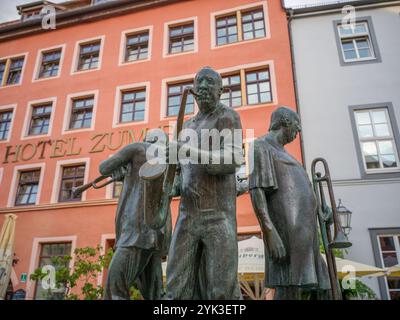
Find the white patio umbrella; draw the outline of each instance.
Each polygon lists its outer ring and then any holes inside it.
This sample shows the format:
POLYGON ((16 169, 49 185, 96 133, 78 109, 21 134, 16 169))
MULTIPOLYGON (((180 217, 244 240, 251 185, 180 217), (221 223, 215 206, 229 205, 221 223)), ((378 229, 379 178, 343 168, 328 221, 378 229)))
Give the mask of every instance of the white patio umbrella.
POLYGON ((263 240, 254 236, 246 240, 240 241, 238 243, 239 258, 238 271, 239 274, 244 276, 247 274, 258 274, 263 275, 265 270, 264 247, 263 240))
MULTIPOLYGON (((376 267, 350 260, 336 257, 335 259, 336 263, 337 270, 338 276, 340 279, 347 275, 351 275, 351 271, 355 273, 354 276, 359 277, 367 276, 372 277, 377 277, 385 275, 385 270, 381 268, 376 267)), ((325 259, 325 255, 323 254, 323 258, 325 259)))
POLYGON ((264 300, 269 293, 271 293, 271 289, 265 288, 264 283, 265 262, 264 255, 264 244, 262 239, 261 239, 254 236, 249 239, 238 242, 238 248, 239 252, 238 261, 238 275, 241 289, 253 300, 264 300))
POLYGON ((389 277, 400 277, 400 264, 398 264, 396 265, 386 269, 387 275, 389 277))
MULTIPOLYGON (((238 242, 238 273, 241 278, 253 279, 255 274, 257 274, 264 278, 264 270, 265 266, 264 255, 264 247, 263 240, 256 237, 252 237, 252 238, 238 242)), ((163 276, 166 276, 167 261, 162 263, 163 276)))
POLYGON ((4 300, 9 282, 12 269, 12 265, 14 252, 15 240, 15 227, 17 216, 13 214, 6 214, 4 222, 0 234, 0 300, 4 300))
MULTIPOLYGON (((241 288, 251 299, 255 300, 264 299, 269 294, 271 290, 264 287, 264 271, 265 267, 264 252, 264 247, 263 240, 253 236, 252 238, 238 242, 238 276, 241 288)), ((163 262, 162 265, 164 280, 166 275, 167 262, 163 262)))

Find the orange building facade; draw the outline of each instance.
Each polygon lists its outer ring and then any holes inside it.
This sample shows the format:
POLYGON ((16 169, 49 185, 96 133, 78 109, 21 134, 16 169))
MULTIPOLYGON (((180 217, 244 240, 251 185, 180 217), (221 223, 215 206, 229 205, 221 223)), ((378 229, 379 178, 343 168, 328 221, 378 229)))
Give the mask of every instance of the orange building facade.
MULTIPOLYGON (((0 225, 6 213, 17 214, 16 241, 15 253, 18 260, 12 275, 13 288, 26 290, 26 299, 36 299, 38 294, 35 283, 28 277, 46 258, 47 251, 66 250, 88 246, 109 246, 114 237, 117 186, 87 190, 79 200, 71 196, 71 187, 91 181, 99 176, 98 165, 105 159, 130 142, 142 140, 147 128, 161 127, 166 130, 177 121, 175 115, 181 89, 192 82, 196 72, 203 66, 211 66, 222 74, 227 89, 222 100, 236 109, 241 117, 243 129, 253 129, 255 137, 265 134, 269 126, 269 117, 279 104, 295 107, 295 95, 286 15, 279 1, 229 0, 224 1, 196 0, 187 1, 121 1, 92 4, 89 0, 57 5, 56 29, 41 30, 41 19, 31 19, 0 25, 0 69, 1 73, 0 108, 0 225), (57 249, 45 244, 65 244, 57 249)), ((258 234, 260 230, 248 194, 237 198, 238 235, 258 234)), ((301 162, 301 142, 297 139, 287 149, 301 162)), ((179 197, 172 204, 174 222, 178 213, 179 197)), ((20 8, 22 15, 33 8, 20 8)), ((186 109, 196 111, 196 107, 193 103, 186 109)))

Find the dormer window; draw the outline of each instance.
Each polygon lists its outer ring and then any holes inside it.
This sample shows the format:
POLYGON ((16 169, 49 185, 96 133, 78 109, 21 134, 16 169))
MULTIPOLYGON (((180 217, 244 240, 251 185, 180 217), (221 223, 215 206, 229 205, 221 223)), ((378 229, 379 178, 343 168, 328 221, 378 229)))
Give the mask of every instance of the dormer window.
POLYGON ((41 10, 34 10, 36 11, 32 11, 24 13, 23 12, 22 19, 24 21, 31 20, 37 18, 41 16, 41 10))
POLYGON ((112 0, 92 0, 92 5, 95 5, 104 3, 114 1, 112 0))
POLYGON ((47 13, 47 10, 42 10, 50 5, 53 8, 57 11, 62 11, 66 9, 66 7, 65 6, 61 4, 57 4, 50 1, 36 1, 34 2, 33 2, 17 6, 17 9, 22 21, 27 21, 39 18, 47 13))

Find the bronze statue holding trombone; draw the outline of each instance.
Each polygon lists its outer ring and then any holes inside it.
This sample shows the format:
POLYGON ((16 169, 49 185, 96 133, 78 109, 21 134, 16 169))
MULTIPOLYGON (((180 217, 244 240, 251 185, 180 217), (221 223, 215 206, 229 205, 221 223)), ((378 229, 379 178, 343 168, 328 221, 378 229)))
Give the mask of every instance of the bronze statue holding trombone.
POLYGON ((249 186, 252 203, 263 233, 266 253, 266 264, 265 287, 275 288, 275 300, 295 300, 308 299, 313 295, 321 299, 328 299, 330 286, 327 268, 319 251, 319 246, 316 211, 317 205, 313 189, 306 172, 300 163, 284 150, 284 146, 294 140, 301 129, 298 114, 286 107, 280 107, 272 113, 269 133, 255 140, 250 150, 250 165, 249 186))

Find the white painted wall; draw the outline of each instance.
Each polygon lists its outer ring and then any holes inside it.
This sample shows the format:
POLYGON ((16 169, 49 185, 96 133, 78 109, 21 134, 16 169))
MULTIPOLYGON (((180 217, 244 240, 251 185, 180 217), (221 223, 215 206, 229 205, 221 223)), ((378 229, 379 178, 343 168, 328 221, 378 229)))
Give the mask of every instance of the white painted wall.
MULTIPOLYGON (((344 205, 353 211, 352 231, 350 236, 353 246, 350 250, 348 257, 362 263, 375 265, 368 228, 389 227, 400 227, 400 179, 380 180, 361 180, 359 165, 348 106, 388 102, 393 104, 397 124, 400 125, 400 5, 398 6, 356 11, 358 17, 371 16, 382 59, 382 63, 376 63, 347 66, 341 66, 339 58, 333 22, 342 18, 341 14, 330 14, 311 17, 294 19, 292 25, 294 52, 304 144, 305 158, 308 171, 314 158, 323 156, 328 162, 333 180, 336 199, 342 198, 344 205)), ((379 294, 377 280, 367 281, 379 294)))

